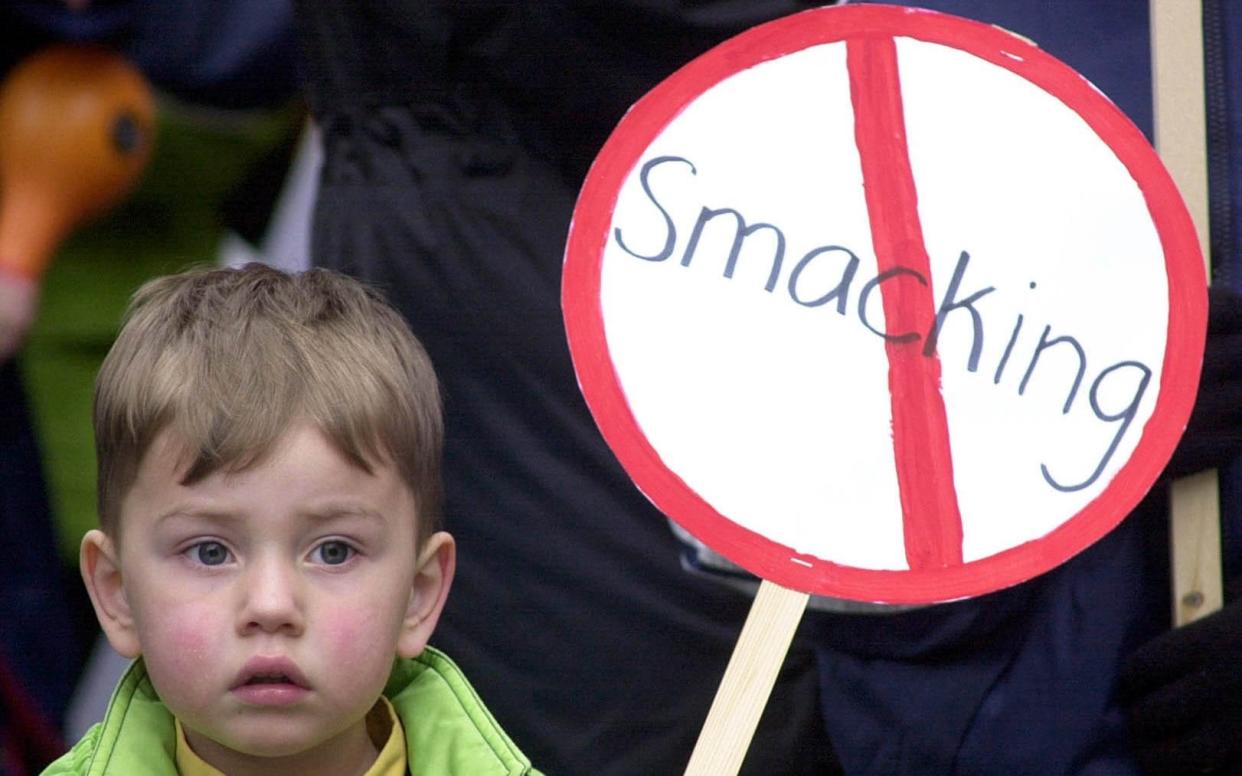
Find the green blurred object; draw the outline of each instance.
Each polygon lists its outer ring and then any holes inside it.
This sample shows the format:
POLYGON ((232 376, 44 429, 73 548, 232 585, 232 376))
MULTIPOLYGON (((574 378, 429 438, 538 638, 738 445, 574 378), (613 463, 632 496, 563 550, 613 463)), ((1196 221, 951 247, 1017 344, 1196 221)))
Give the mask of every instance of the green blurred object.
POLYGON ((222 201, 243 178, 249 166, 300 126, 301 111, 294 109, 223 119, 190 112, 161 110, 153 159, 133 195, 115 211, 81 229, 63 244, 44 279, 39 317, 19 361, 32 406, 61 550, 67 562, 76 567, 80 537, 97 524, 95 494, 96 471, 91 424, 91 398, 95 374, 114 338, 129 297, 145 280, 197 264, 214 263, 224 227, 219 213, 222 201))

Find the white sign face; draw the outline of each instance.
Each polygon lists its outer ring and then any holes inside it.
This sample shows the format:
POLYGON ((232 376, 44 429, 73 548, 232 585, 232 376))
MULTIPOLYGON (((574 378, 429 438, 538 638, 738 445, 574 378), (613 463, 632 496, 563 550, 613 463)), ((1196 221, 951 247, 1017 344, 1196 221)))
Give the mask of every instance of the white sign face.
POLYGON ((808 12, 751 30, 680 70, 631 111, 599 156, 579 202, 567 252, 564 298, 570 343, 584 393, 608 441, 640 488, 664 511, 717 551, 762 576, 808 592, 889 603, 921 603, 979 594, 1038 575, 1087 546, 1116 524, 1151 486, 1185 426, 1197 379, 1206 310, 1202 261, 1188 216, 1162 166, 1136 128, 1082 78, 1021 39, 991 27, 929 12, 866 5, 808 12))

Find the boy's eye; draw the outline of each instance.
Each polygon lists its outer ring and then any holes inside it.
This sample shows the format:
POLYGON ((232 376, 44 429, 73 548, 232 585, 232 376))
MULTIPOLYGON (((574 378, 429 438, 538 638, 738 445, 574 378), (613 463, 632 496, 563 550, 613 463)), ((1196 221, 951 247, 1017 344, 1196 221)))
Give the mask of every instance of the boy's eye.
POLYGON ((213 541, 206 541, 193 546, 190 550, 194 558, 200 563, 207 566, 217 566, 226 562, 229 558, 230 554, 227 548, 219 542, 213 541))
POLYGON ((349 544, 338 540, 330 540, 322 543, 315 548, 312 555, 315 560, 326 565, 341 565, 351 558, 355 551, 349 544))

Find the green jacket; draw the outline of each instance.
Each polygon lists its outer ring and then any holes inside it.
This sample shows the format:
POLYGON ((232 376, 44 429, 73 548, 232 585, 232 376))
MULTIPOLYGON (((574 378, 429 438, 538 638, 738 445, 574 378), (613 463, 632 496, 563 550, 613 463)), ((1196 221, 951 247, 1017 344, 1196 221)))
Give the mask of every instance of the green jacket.
MULTIPOLYGON (((412 754, 410 776, 540 776, 529 761, 500 728, 459 669, 446 655, 428 647, 418 659, 396 661, 384 692, 394 706, 404 728, 408 752, 412 754)), ((127 670, 115 691, 103 721, 93 726, 71 750, 44 770, 44 776, 74 775, 89 776, 166 776, 177 773, 174 761, 175 737, 173 718, 155 693, 140 659, 127 670)))

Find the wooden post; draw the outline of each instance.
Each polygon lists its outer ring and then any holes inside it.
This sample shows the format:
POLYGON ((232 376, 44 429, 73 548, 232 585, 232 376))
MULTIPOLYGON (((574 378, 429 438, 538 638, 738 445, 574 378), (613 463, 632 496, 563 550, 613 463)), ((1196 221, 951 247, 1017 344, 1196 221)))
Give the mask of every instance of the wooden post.
POLYGON ((808 594, 794 591, 764 580, 760 586, 686 769, 685 776, 732 776, 738 772, 809 598, 808 594))
MULTIPOLYGON (((1204 88, 1202 10, 1201 0, 1150 0, 1155 132, 1156 148, 1178 186, 1193 219, 1206 260, 1210 262, 1209 241, 1205 92, 1204 88)), ((1170 534, 1174 624, 1181 626, 1219 609, 1223 604, 1218 473, 1212 469, 1174 483, 1171 493, 1171 519, 1170 534)))

